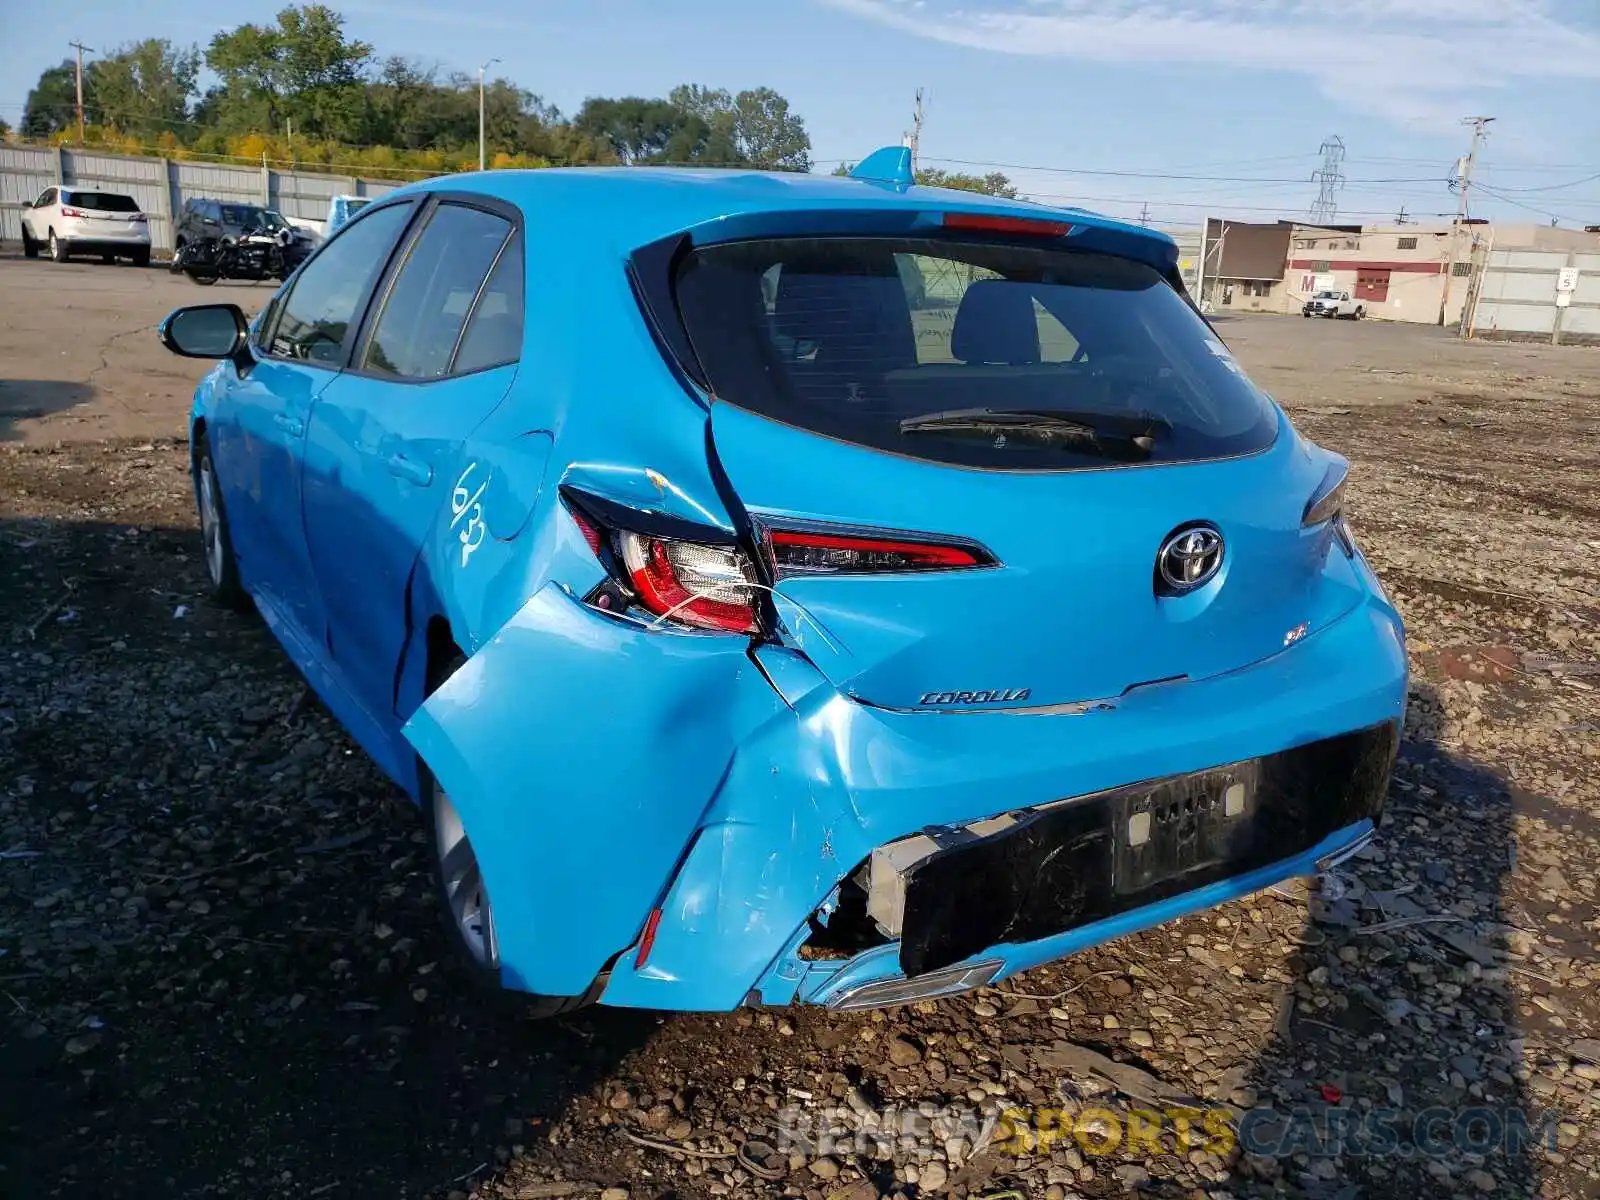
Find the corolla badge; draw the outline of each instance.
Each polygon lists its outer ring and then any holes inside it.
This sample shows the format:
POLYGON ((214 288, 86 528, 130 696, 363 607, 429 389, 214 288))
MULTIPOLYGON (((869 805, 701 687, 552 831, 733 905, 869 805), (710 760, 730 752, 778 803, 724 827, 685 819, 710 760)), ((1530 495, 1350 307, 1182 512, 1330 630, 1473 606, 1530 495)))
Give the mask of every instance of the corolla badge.
POLYGON ((1222 565, 1224 554, 1224 541, 1219 530, 1209 525, 1194 525, 1179 530, 1168 537, 1158 551, 1156 567, 1159 578, 1167 591, 1177 593, 1192 591, 1214 577, 1222 565))

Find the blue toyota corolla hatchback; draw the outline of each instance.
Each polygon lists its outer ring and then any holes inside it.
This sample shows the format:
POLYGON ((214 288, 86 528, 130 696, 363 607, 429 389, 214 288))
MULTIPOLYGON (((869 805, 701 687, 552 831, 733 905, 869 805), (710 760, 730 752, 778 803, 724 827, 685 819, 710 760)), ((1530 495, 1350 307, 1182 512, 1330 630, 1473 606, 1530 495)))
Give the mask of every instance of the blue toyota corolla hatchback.
POLYGON ((176 353, 222 359, 196 391, 190 441, 206 559, 218 599, 253 603, 333 713, 426 813, 448 925, 470 969, 552 1013, 586 1001, 687 1010, 801 1002, 848 1010, 955 993, 1340 860, 1372 836, 1396 749, 1408 681, 1401 623, 1343 522, 1344 460, 1309 443, 1245 373, 1186 296, 1168 237, 1087 213, 911 185, 905 150, 875 153, 850 177, 637 169, 481 173, 411 185, 369 205, 325 243, 250 324, 228 304, 179 309, 160 332, 176 353))

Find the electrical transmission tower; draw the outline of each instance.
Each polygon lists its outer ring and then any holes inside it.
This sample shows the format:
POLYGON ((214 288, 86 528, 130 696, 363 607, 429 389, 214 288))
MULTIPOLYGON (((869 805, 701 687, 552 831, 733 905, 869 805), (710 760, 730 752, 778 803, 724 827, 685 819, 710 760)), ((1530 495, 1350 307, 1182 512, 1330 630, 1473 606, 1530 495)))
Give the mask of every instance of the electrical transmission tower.
POLYGON ((1312 180, 1320 185, 1318 195, 1310 210, 1310 216, 1315 224, 1330 225, 1335 221, 1337 210, 1337 193, 1342 190, 1345 178, 1342 167, 1346 151, 1341 138, 1335 134, 1324 140, 1319 148, 1323 161, 1322 168, 1312 173, 1312 180))

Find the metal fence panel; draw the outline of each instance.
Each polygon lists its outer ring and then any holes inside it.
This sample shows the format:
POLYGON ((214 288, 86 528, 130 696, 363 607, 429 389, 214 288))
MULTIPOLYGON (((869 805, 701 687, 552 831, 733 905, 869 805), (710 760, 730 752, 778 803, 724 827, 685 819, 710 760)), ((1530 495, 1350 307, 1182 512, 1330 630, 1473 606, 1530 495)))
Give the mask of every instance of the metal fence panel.
POLYGON ((0 239, 17 242, 21 236, 20 212, 35 200, 44 189, 55 183, 55 151, 46 149, 16 146, 0 146, 0 239))
POLYGON ((357 180, 351 177, 305 173, 274 173, 272 177, 271 206, 293 223, 314 225, 319 230, 328 217, 332 196, 356 194, 357 180))
POLYGON ((1534 337, 1554 343, 1600 341, 1600 253, 1502 247, 1491 251, 1474 281, 1474 299, 1463 319, 1462 330, 1467 337, 1534 337), (1568 290, 1562 293, 1560 283, 1565 274, 1568 290))
POLYGON ((1600 340, 1600 302, 1586 307, 1573 306, 1565 311, 1562 327, 1562 336, 1566 339, 1569 335, 1586 340, 1600 340))
POLYGON ((1492 337, 1509 333, 1523 334, 1536 333, 1550 334, 1554 328, 1555 306, 1501 302, 1484 298, 1479 304, 1474 322, 1476 336, 1492 337))

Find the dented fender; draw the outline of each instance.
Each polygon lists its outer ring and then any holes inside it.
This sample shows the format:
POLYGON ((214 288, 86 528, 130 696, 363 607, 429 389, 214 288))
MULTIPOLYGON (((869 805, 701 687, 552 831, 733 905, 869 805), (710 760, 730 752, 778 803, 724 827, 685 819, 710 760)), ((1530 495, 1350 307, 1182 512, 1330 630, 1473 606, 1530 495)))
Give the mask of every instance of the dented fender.
POLYGON ((600 614, 552 584, 543 587, 413 714, 403 731, 460 812, 485 876, 493 908, 505 983, 540 995, 582 995, 613 959, 637 939, 649 911, 663 896, 744 735, 786 707, 747 655, 747 639, 646 627, 600 614))

